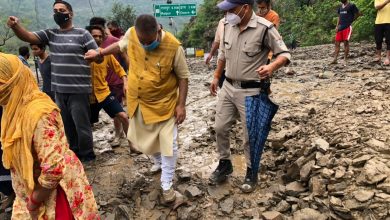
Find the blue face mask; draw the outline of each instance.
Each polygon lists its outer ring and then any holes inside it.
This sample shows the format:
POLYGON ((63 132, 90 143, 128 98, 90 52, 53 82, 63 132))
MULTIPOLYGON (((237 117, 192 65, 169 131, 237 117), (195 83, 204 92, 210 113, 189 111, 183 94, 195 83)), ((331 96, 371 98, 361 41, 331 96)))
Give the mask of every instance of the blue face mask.
POLYGON ((159 47, 160 43, 156 38, 156 40, 151 43, 152 44, 146 45, 141 44, 143 48, 147 51, 152 51, 159 47))

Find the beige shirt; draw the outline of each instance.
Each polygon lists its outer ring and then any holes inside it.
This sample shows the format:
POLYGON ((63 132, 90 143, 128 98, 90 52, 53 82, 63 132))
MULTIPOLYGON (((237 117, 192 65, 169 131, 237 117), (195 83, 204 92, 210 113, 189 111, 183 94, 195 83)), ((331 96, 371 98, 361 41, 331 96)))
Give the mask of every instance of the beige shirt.
POLYGON ((220 20, 219 22, 216 30, 214 42, 220 43, 220 42, 222 39, 224 30, 224 26, 226 22, 225 17, 221 19, 220 20))
MULTIPOLYGON (((184 50, 182 46, 180 46, 176 52, 174 59, 174 61, 173 68, 175 73, 179 79, 185 79, 189 78, 190 74, 189 70, 186 63, 186 59, 184 50)), ((130 33, 129 29, 121 40, 118 42, 121 52, 127 52, 127 48, 129 41, 130 33)), ((165 36, 165 31, 162 31, 162 38, 166 37, 165 36)))
POLYGON ((288 49, 282 39, 282 38, 272 23, 263 18, 257 16, 254 12, 251 18, 247 25, 242 32, 237 25, 233 26, 229 24, 225 24, 225 40, 220 42, 220 52, 218 58, 221 60, 226 60, 226 76, 234 80, 242 81, 253 80, 259 80, 259 77, 256 71, 259 67, 267 63, 269 51, 271 51, 277 56, 283 56, 290 60, 291 56, 288 49), (262 46, 264 34, 265 36, 264 46, 262 46), (268 28, 267 34, 265 33, 268 28))

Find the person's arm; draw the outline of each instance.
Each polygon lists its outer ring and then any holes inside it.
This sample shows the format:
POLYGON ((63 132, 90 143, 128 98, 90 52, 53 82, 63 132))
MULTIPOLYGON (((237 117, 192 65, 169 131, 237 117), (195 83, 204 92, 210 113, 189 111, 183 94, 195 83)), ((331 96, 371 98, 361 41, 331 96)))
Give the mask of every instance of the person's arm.
POLYGON ((27 203, 27 207, 33 217, 34 216, 42 203, 48 200, 50 195, 57 187, 64 174, 65 165, 64 156, 64 152, 67 148, 67 143, 63 136, 63 128, 59 121, 61 117, 59 111, 53 111, 52 113, 44 115, 38 123, 34 133, 33 147, 39 159, 41 172, 36 185, 33 191, 29 196, 29 199, 27 203))
POLYGON ((381 4, 375 4, 375 9, 378 10, 378 11, 383 9, 386 5, 390 3, 390 0, 387 0, 385 1, 381 4))
POLYGON ((219 50, 220 48, 219 52, 220 52, 218 56, 217 67, 214 73, 214 77, 210 85, 210 91, 211 95, 216 96, 217 94, 217 90, 219 82, 219 80, 222 75, 226 65, 225 54, 225 50, 224 43, 222 40, 220 43, 219 50))
POLYGON ((88 52, 86 53, 84 58, 89 61, 94 61, 98 59, 99 57, 103 57, 109 55, 116 54, 120 52, 120 48, 117 42, 103 49, 99 50, 88 50, 88 52))
POLYGON ((210 92, 212 96, 216 96, 217 94, 217 90, 219 83, 219 81, 222 75, 226 65, 226 60, 218 59, 217 63, 217 67, 214 73, 214 77, 211 83, 210 88, 210 92))
POLYGON ((210 52, 207 58, 206 59, 206 64, 208 65, 210 62, 216 51, 218 50, 220 42, 218 42, 214 41, 210 52))
POLYGON ((125 70, 126 72, 129 68, 129 64, 130 64, 129 58, 127 54, 127 51, 123 52, 120 53, 122 54, 120 54, 125 63, 126 67, 125 66, 126 69, 125 70))
POLYGON ((178 125, 184 122, 184 121, 186 117, 186 108, 185 110, 187 96, 188 92, 188 79, 190 75, 190 74, 186 61, 184 49, 180 46, 177 51, 175 55, 173 67, 174 73, 175 73, 178 80, 179 96, 175 111, 176 123, 178 125))
POLYGON ((276 57, 274 61, 267 65, 264 65, 258 68, 257 71, 260 79, 263 79, 270 78, 274 72, 283 66, 284 66, 288 65, 291 59, 291 55, 286 45, 285 44, 276 28, 270 28, 267 33, 265 42, 266 44, 271 50, 276 57))
POLYGON ((117 54, 122 52, 126 52, 127 48, 127 43, 128 45, 129 39, 130 31, 128 30, 123 38, 119 41, 101 50, 95 51, 97 50, 90 50, 86 53, 84 58, 87 60, 92 61, 93 61, 99 58, 100 57, 108 55, 117 54))
POLYGON ((27 31, 24 27, 22 27, 18 18, 14 16, 10 16, 8 19, 7 24, 8 27, 12 29, 15 34, 20 40, 30 43, 34 44, 38 44, 42 42, 41 41, 38 37, 37 35, 36 35, 32 32, 27 31))

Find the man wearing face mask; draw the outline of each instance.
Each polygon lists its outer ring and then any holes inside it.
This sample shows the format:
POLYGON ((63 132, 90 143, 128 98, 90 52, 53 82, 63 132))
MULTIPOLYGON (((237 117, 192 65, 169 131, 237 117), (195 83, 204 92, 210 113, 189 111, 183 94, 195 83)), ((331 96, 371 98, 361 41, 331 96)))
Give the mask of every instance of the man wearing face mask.
POLYGON ((53 18, 60 28, 48 29, 35 32, 30 32, 21 26, 18 18, 13 16, 9 17, 7 24, 15 33, 17 37, 24 41, 34 44, 45 44, 50 46, 51 55, 52 89, 55 93, 56 102, 61 110, 61 115, 64 123, 65 131, 70 147, 78 156, 81 161, 87 162, 95 159, 95 155, 93 150, 92 131, 90 123, 90 117, 89 96, 92 90, 90 67, 89 63, 83 57, 86 51, 98 48, 90 33, 84 29, 73 27, 73 8, 68 2, 56 0, 53 5, 53 18))
POLYGON ((338 15, 339 15, 336 27, 335 48, 334 58, 331 64, 336 64, 340 49, 340 46, 341 42, 344 42, 344 60, 345 64, 347 63, 347 59, 349 54, 350 47, 349 46, 349 41, 352 34, 352 24, 358 17, 362 15, 359 11, 355 4, 348 2, 348 0, 341 0, 341 4, 337 11, 338 15))
MULTIPOLYGON (((226 80, 218 95, 218 100, 216 108, 216 120, 215 124, 217 144, 217 148, 219 155, 219 164, 209 179, 211 184, 217 184, 223 182, 233 171, 230 148, 229 133, 236 118, 240 117, 244 133, 244 141, 243 146, 246 159, 247 169, 247 173, 243 183, 240 188, 244 192, 248 193, 254 191, 257 184, 258 175, 252 175, 248 137, 246 122, 245 97, 259 94, 261 85, 260 80, 271 78, 273 72, 290 62, 291 56, 286 46, 278 32, 272 23, 256 15, 253 11, 253 0, 226 0, 218 4, 219 8, 227 12, 224 36, 220 46, 220 51, 217 69, 215 75, 219 75, 226 65, 226 80), (277 56, 273 62, 267 65, 268 55, 271 50, 277 56)), ((216 90, 218 82, 218 78, 214 78, 212 82, 211 91, 212 95, 217 95, 216 90)))
POLYGON ((131 118, 128 133, 129 140, 142 152, 146 154, 153 155, 154 164, 150 170, 153 174, 161 170, 161 184, 163 199, 166 203, 173 202, 176 197, 172 184, 175 171, 178 151, 177 136, 179 124, 183 123, 186 117, 186 113, 185 106, 188 88, 189 71, 186 62, 183 48, 178 40, 170 33, 160 29, 160 26, 152 15, 148 15, 144 14, 137 17, 134 27, 130 28, 119 42, 113 44, 99 51, 91 50, 85 55, 85 59, 90 60, 94 60, 99 57, 126 51, 130 60, 127 97, 128 114, 131 118))
POLYGON ((273 23, 278 30, 280 23, 280 19, 279 15, 275 11, 271 9, 271 0, 256 0, 258 11, 257 15, 264 18, 269 21, 273 23))

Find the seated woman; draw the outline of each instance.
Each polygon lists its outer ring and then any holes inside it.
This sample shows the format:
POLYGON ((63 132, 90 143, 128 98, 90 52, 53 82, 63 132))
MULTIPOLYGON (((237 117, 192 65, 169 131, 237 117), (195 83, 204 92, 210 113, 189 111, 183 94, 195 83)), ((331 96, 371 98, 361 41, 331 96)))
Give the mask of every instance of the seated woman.
POLYGON ((90 186, 81 163, 77 157, 69 148, 59 110, 58 108, 47 95, 40 91, 30 71, 16 56, 0 53, 0 104, 3 108, 3 114, 1 124, 1 138, 3 153, 3 163, 4 167, 11 170, 13 186, 16 193, 16 197, 13 207, 12 219, 100 219, 91 186, 90 186))

